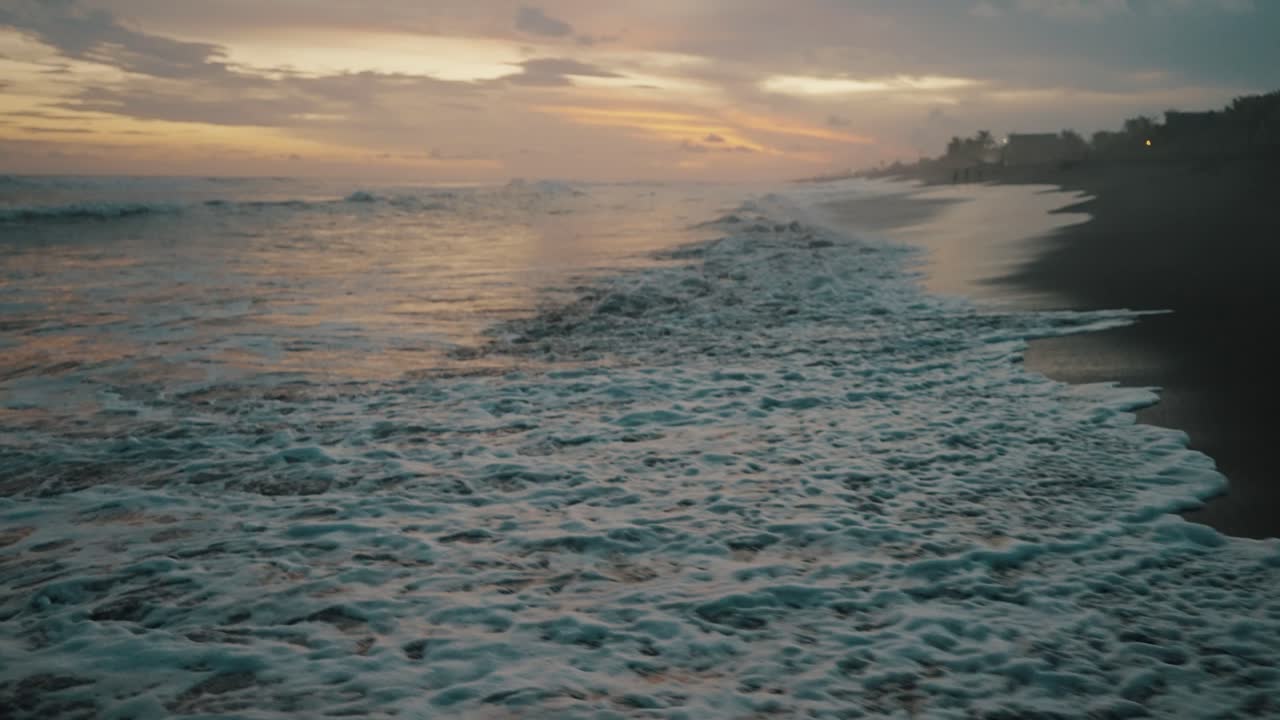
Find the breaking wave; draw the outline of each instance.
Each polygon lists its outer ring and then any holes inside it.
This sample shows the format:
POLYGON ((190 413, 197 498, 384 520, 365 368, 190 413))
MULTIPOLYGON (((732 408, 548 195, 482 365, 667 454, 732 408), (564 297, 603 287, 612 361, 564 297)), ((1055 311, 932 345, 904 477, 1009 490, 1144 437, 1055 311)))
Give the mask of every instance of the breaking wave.
POLYGON ((1223 480, 1180 433, 1135 424, 1131 411, 1154 400, 1151 392, 1103 386, 1070 387, 1028 372, 1018 363, 1026 338, 1127 324, 1131 313, 998 314, 921 294, 905 268, 912 250, 848 237, 792 219, 784 203, 760 203, 708 227, 721 237, 667 254, 674 264, 601 278, 567 302, 494 327, 486 344, 459 354, 461 371, 378 383, 216 384, 174 395, 137 388, 116 394, 111 411, 129 424, 110 433, 31 426, 6 440, 0 519, 4 532, 0 703, 40 716, 66 711, 145 718, 183 714, 615 717, 1111 717, 1270 713, 1280 679, 1273 662, 1280 625, 1280 545, 1230 539, 1169 514, 1221 489, 1223 480))
MULTIPOLYGON (((292 187, 278 179, 230 178, 206 178, 199 180, 205 187, 192 190, 177 179, 172 182, 177 187, 187 187, 186 193, 170 193, 174 198, 151 202, 119 201, 113 198, 127 195, 142 179, 29 178, 16 176, 0 176, 0 191, 11 197, 0 197, 0 223, 12 225, 115 220, 157 215, 178 215, 197 210, 228 213, 291 211, 343 212, 362 207, 373 208, 388 206, 403 212, 433 212, 453 209, 460 203, 500 205, 585 197, 587 193, 576 186, 558 181, 514 181, 501 188, 469 189, 465 192, 438 189, 392 188, 385 191, 358 189, 339 195, 325 197, 322 189, 312 189, 307 197, 271 197, 292 187), (63 194, 74 200, 59 204, 27 204, 24 199, 63 194), (218 195, 229 187, 238 188, 244 195, 226 197, 218 195), (204 196, 188 194, 203 190, 204 196)), ((152 181, 139 190, 155 197, 168 197, 160 180, 146 179, 152 181)))
POLYGON ((107 220, 157 214, 174 214, 182 211, 179 205, 167 203, 158 204, 136 203, 77 203, 68 205, 50 206, 0 207, 0 223, 20 223, 107 220))

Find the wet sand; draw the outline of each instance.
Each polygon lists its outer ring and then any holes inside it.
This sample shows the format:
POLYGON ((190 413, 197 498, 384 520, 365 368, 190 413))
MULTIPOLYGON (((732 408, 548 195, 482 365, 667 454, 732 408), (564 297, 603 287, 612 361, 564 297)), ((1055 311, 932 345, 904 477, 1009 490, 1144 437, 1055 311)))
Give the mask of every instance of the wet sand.
MULTIPOLYGON (((1172 314, 1149 317, 1134 326, 1100 334, 1035 342, 1026 357, 1029 365, 1053 377, 1073 382, 1116 380, 1125 384, 1161 386, 1161 403, 1138 414, 1142 421, 1187 431, 1192 447, 1212 456, 1229 481, 1229 492, 1186 516, 1234 536, 1265 537, 1280 535, 1280 476, 1275 469, 1280 389, 1270 335, 1280 304, 1280 152, 1231 162, 1155 161, 1105 169, 1085 167, 1056 173, 1060 184, 1095 196, 1077 209, 1090 213, 1091 221, 1053 233, 1038 257, 997 284, 1020 293, 1030 288, 1060 295, 1079 308, 1121 307, 1172 310, 1172 314)), ((1010 182, 1034 179, 1011 177, 1010 182)))
POLYGON ((1035 287, 1018 288, 993 284, 991 280, 1013 273, 1035 258, 1039 247, 1026 241, 1090 219, 1084 212, 1054 212, 1086 198, 1081 194, 1049 185, 968 185, 923 187, 902 182, 894 194, 877 197, 859 197, 826 206, 830 222, 862 232, 869 232, 925 249, 923 285, 934 294, 967 297, 989 305, 1018 308, 1044 307, 1065 304, 1065 299, 1035 287))
MULTIPOLYGON (((1192 447, 1211 456, 1229 480, 1228 493, 1185 515, 1231 535, 1254 537, 1280 536, 1280 478, 1275 470, 1275 444, 1280 428, 1276 413, 1280 390, 1270 336, 1280 301, 1280 158, 1274 153, 1229 162, 1159 159, 1103 166, 1007 170, 996 176, 997 184, 924 190, 921 195, 950 192, 999 194, 1049 184, 1065 191, 1045 198, 1067 201, 1061 211, 1072 220, 1049 232, 996 243, 957 238, 949 251, 934 252, 935 274, 959 274, 962 293, 983 301, 1008 302, 1035 309, 1099 309, 1170 310, 1168 314, 1148 316, 1134 326, 1100 333, 1034 341, 1025 356, 1028 366, 1059 380, 1076 383, 1116 381, 1124 385, 1161 388, 1161 403, 1138 413, 1142 422, 1187 431, 1192 447), (1088 199, 1071 203, 1072 192, 1088 199)), ((886 232, 914 243, 929 235, 931 227, 897 228, 886 232)), ((986 224, 1004 238, 1023 223, 998 216, 986 224)), ((927 223, 935 228, 972 222, 941 211, 927 223)), ((1031 210, 1008 206, 1013 219, 1031 210)))

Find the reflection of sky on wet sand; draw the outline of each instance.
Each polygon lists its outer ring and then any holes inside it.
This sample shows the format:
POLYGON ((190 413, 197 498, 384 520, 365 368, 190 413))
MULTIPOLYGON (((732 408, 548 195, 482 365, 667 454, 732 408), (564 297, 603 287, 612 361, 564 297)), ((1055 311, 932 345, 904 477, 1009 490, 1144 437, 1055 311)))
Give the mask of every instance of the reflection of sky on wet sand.
POLYGON ((977 187, 940 188, 922 194, 925 199, 954 200, 933 218, 894 233, 894 237, 923 247, 929 252, 925 285, 930 292, 946 295, 958 295, 988 300, 1035 302, 1035 297, 1011 298, 1009 288, 994 288, 989 281, 1009 274, 1036 255, 1041 248, 1034 240, 1046 237, 1056 229, 1086 221, 1086 213, 1054 211, 1081 201, 1082 195, 1047 186, 985 185, 977 187))
POLYGON ((1025 307, 1052 307, 1060 302, 992 282, 1015 271, 1042 250, 1040 242, 1056 229, 1088 220, 1087 213, 1057 211, 1081 201, 1083 196, 1051 186, 1027 185, 967 185, 921 188, 909 183, 878 183, 873 194, 844 198, 823 207, 826 219, 838 225, 916 246, 926 251, 921 267, 924 287, 933 294, 968 297, 987 303, 1025 307))

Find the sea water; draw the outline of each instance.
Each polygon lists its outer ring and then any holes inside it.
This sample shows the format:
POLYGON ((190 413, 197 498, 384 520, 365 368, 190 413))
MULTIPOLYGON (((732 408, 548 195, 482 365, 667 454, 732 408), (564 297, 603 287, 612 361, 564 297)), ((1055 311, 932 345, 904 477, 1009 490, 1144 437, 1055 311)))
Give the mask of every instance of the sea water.
POLYGON ((1026 339, 1132 323, 1132 313, 1016 313, 923 293, 914 249, 822 225, 815 207, 875 189, 858 183, 776 188, 526 182, 499 187, 391 187, 303 181, 0 178, 0 706, 14 717, 775 717, 1263 717, 1280 712, 1280 547, 1230 538, 1170 514, 1224 487, 1210 460, 1187 450, 1183 434, 1135 424, 1131 410, 1156 400, 1150 390, 1063 386, 1019 364, 1026 339))

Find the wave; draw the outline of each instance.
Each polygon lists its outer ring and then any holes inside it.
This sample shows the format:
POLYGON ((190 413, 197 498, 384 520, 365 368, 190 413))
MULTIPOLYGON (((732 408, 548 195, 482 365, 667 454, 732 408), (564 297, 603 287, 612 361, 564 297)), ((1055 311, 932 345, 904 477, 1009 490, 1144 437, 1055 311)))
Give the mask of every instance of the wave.
POLYGON ((425 211, 446 209, 448 205, 442 201, 455 199, 455 194, 451 192, 433 192, 422 195, 405 193, 388 196, 384 196, 365 190, 356 190, 345 197, 341 202, 347 204, 366 204, 385 203, 396 208, 425 211))
POLYGON ((203 205, 213 208, 259 209, 272 208, 293 208, 297 209, 318 208, 329 208, 351 204, 362 205, 386 204, 400 208, 440 209, 446 206, 439 200, 454 198, 453 193, 428 193, 423 196, 408 194, 400 194, 387 196, 366 190, 356 190, 338 199, 308 200, 297 199, 240 201, 221 199, 208 200, 203 205))
POLYGON ((205 201, 204 206, 211 208, 258 209, 277 208, 305 208, 320 204, 331 204, 331 202, 317 203, 296 199, 265 201, 234 201, 219 199, 205 201))
POLYGON ((169 203, 117 203, 113 202, 91 203, 86 202, 61 205, 43 206, 24 206, 0 208, 0 223, 18 223, 107 220, 158 214, 174 214, 181 211, 181 205, 169 203))
POLYGON ((362 190, 357 190, 347 196, 343 201, 350 203, 371 203, 379 201, 380 197, 370 192, 362 190))
MULTIPOLYGON (((316 198, 247 199, 231 197, 190 197, 180 200, 161 201, 76 200, 54 204, 17 204, 0 208, 0 224, 46 223, 114 220, 160 214, 171 215, 197 210, 234 213, 278 210, 309 211, 350 211, 358 207, 387 208, 409 213, 447 211, 463 205, 492 206, 524 205, 531 201, 581 197, 588 194, 567 182, 541 181, 514 181, 504 187, 483 190, 377 191, 357 188, 344 195, 316 198)), ((19 176, 0 175, 0 188, 13 188, 38 199, 43 191, 58 191, 66 200, 67 191, 92 190, 89 186, 82 188, 56 180, 33 181, 19 176)), ((237 183, 235 179, 220 179, 219 183, 229 185, 237 183)))
POLYGON ((566 196, 581 197, 586 195, 585 191, 573 183, 559 180, 545 179, 530 181, 520 178, 514 178, 504 186, 503 191, 510 193, 531 194, 555 196, 566 196))
POLYGON ((0 593, 0 702, 43 717, 74 706, 102 715, 241 712, 284 719, 319 707, 364 716, 411 714, 430 702, 441 715, 595 717, 602 715, 716 717, 1121 717, 1264 713, 1277 685, 1273 642, 1280 628, 1280 546, 1228 539, 1168 514, 1222 488, 1209 459, 1188 451, 1183 433, 1134 424, 1130 411, 1155 399, 1149 391, 1100 385, 1071 388, 1026 371, 1019 359, 1025 338, 1129 322, 1130 313, 1003 314, 923 295, 909 269, 913 250, 838 234, 781 212, 745 207, 707 227, 716 233, 683 263, 601 278, 572 300, 498 327, 484 352, 519 361, 515 373, 474 353, 450 370, 379 384, 214 384, 180 393, 125 392, 114 397, 139 411, 127 434, 52 426, 35 441, 4 445, 0 494, 38 486, 0 504, 7 554, 41 560, 17 567, 0 593))

